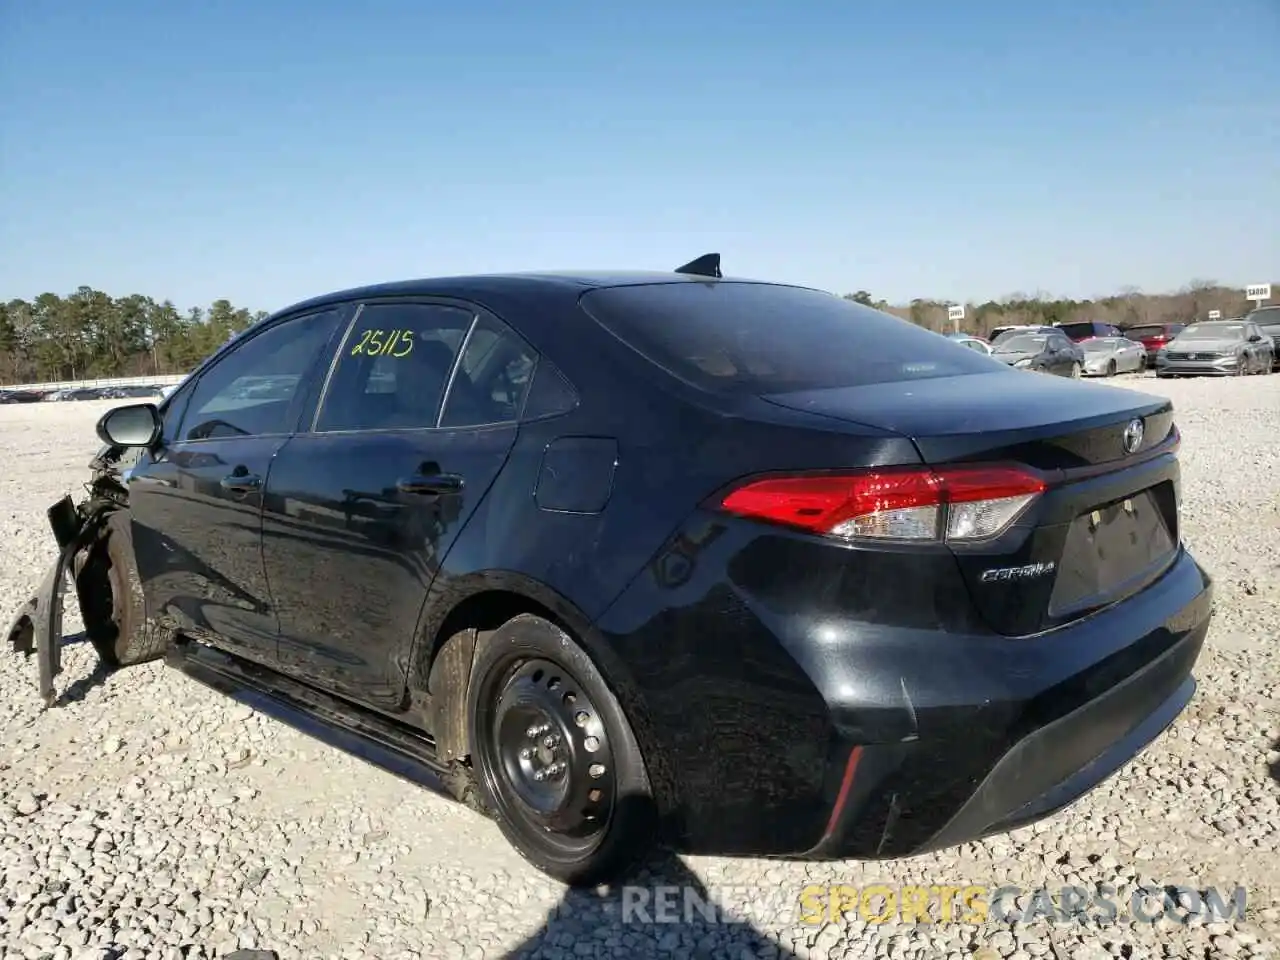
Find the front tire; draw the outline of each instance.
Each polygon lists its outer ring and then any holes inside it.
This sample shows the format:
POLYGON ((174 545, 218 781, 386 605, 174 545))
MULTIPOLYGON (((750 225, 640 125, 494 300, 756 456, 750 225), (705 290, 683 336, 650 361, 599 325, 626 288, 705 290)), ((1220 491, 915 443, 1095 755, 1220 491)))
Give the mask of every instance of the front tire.
POLYGON ((1082 369, 1080 363, 1073 363, 1071 367, 1069 376, 1073 379, 1080 379, 1082 375, 1082 369))
POLYGON ((1110 360, 1106 369, 1106 375, 1108 378, 1113 377, 1117 374, 1117 365, 1115 360, 1110 360))
POLYGON ((620 878, 652 849, 655 820, 651 788, 639 744, 619 702, 588 655, 563 629, 538 616, 522 613, 482 639, 472 672, 468 703, 470 753, 480 794, 509 843, 531 864, 549 876, 573 886, 588 886, 620 878))

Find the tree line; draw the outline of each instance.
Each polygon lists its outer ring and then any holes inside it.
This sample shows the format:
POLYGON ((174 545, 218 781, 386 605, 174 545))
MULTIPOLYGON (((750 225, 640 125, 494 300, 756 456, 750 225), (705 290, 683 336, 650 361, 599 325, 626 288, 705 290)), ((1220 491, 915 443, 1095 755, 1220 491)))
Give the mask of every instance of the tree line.
MULTIPOLYGON (((86 285, 66 296, 45 292, 31 301, 14 299, 0 305, 0 384, 185 373, 225 341, 268 314, 234 306, 228 299, 218 299, 208 306, 179 310, 170 299, 161 301, 137 293, 117 298, 86 285)), ((1210 310, 1220 310, 1224 318, 1245 315, 1251 306, 1240 291, 1209 281, 1197 281, 1174 293, 1150 294, 1131 288, 1100 299, 1077 300, 1019 293, 997 300, 967 304, 962 330, 985 337, 996 326, 1096 320, 1126 326, 1205 319, 1210 310)), ((947 318, 947 301, 917 298, 908 304, 891 304, 859 289, 845 298, 881 309, 926 328, 948 333, 954 326, 947 318)))
POLYGON ((159 301, 137 293, 118 298, 83 285, 67 297, 45 292, 31 301, 14 299, 0 305, 0 384, 76 380, 110 377, 184 373, 224 342, 268 314, 237 307, 223 298, 206 307, 193 307, 181 312, 170 300, 159 301))

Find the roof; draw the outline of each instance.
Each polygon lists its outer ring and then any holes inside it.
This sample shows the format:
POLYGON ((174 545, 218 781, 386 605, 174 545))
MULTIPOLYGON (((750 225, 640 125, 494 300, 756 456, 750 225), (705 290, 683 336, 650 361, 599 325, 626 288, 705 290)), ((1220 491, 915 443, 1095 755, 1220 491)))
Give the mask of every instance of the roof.
POLYGON ((646 271, 552 271, 538 272, 465 275, 404 280, 363 286, 330 292, 295 303, 275 312, 273 316, 341 301, 402 296, 453 296, 461 298, 482 298, 486 295, 511 295, 558 292, 572 296, 596 288, 649 284, 728 282, 747 283, 764 282, 740 278, 725 278, 721 280, 672 272, 646 271))

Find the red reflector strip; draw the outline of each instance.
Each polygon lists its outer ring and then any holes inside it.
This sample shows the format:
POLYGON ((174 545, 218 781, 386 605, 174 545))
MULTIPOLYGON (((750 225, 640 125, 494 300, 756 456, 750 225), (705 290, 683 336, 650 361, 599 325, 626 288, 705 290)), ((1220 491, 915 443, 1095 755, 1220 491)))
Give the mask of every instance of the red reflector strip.
POLYGON ((863 750, 861 744, 853 747, 847 760, 837 797, 824 832, 824 839, 831 837, 837 827, 847 802, 856 774, 863 750))

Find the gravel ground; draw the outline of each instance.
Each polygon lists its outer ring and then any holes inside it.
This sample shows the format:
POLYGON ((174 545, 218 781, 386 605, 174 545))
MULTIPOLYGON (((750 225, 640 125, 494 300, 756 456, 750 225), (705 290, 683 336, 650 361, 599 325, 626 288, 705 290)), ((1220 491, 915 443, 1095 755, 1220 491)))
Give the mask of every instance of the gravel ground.
MULTIPOLYGON (((656 862, 644 883, 695 887, 750 922, 729 924, 675 914, 676 923, 641 923, 618 892, 572 894, 523 865, 488 821, 313 741, 154 663, 103 677, 86 645, 67 647, 59 690, 70 688, 66 704, 42 714, 36 694, 34 663, 0 651, 0 958, 214 957, 249 948, 276 950, 281 957, 869 957, 1051 958, 1271 956, 1280 937, 1280 812, 1273 772, 1280 729, 1280 444, 1280 375, 1224 381, 1129 381, 1128 385, 1175 399, 1184 436, 1184 535, 1219 584, 1216 619, 1198 671, 1201 689, 1183 718, 1127 770, 1052 820, 986 842, 902 862, 817 864, 696 858, 656 862), (1116 886, 1122 898, 1139 883, 1249 891, 1244 920, 1143 923, 1128 916, 1103 924, 999 921, 925 924, 805 921, 796 903, 806 884, 865 886, 872 883, 1041 888, 1116 886)), ((7 468, 0 480, 0 537, 5 549, 0 579, 0 625, 34 592, 53 554, 43 509, 66 491, 78 492, 94 448, 93 423, 110 402, 0 406, 0 438, 7 468)))

